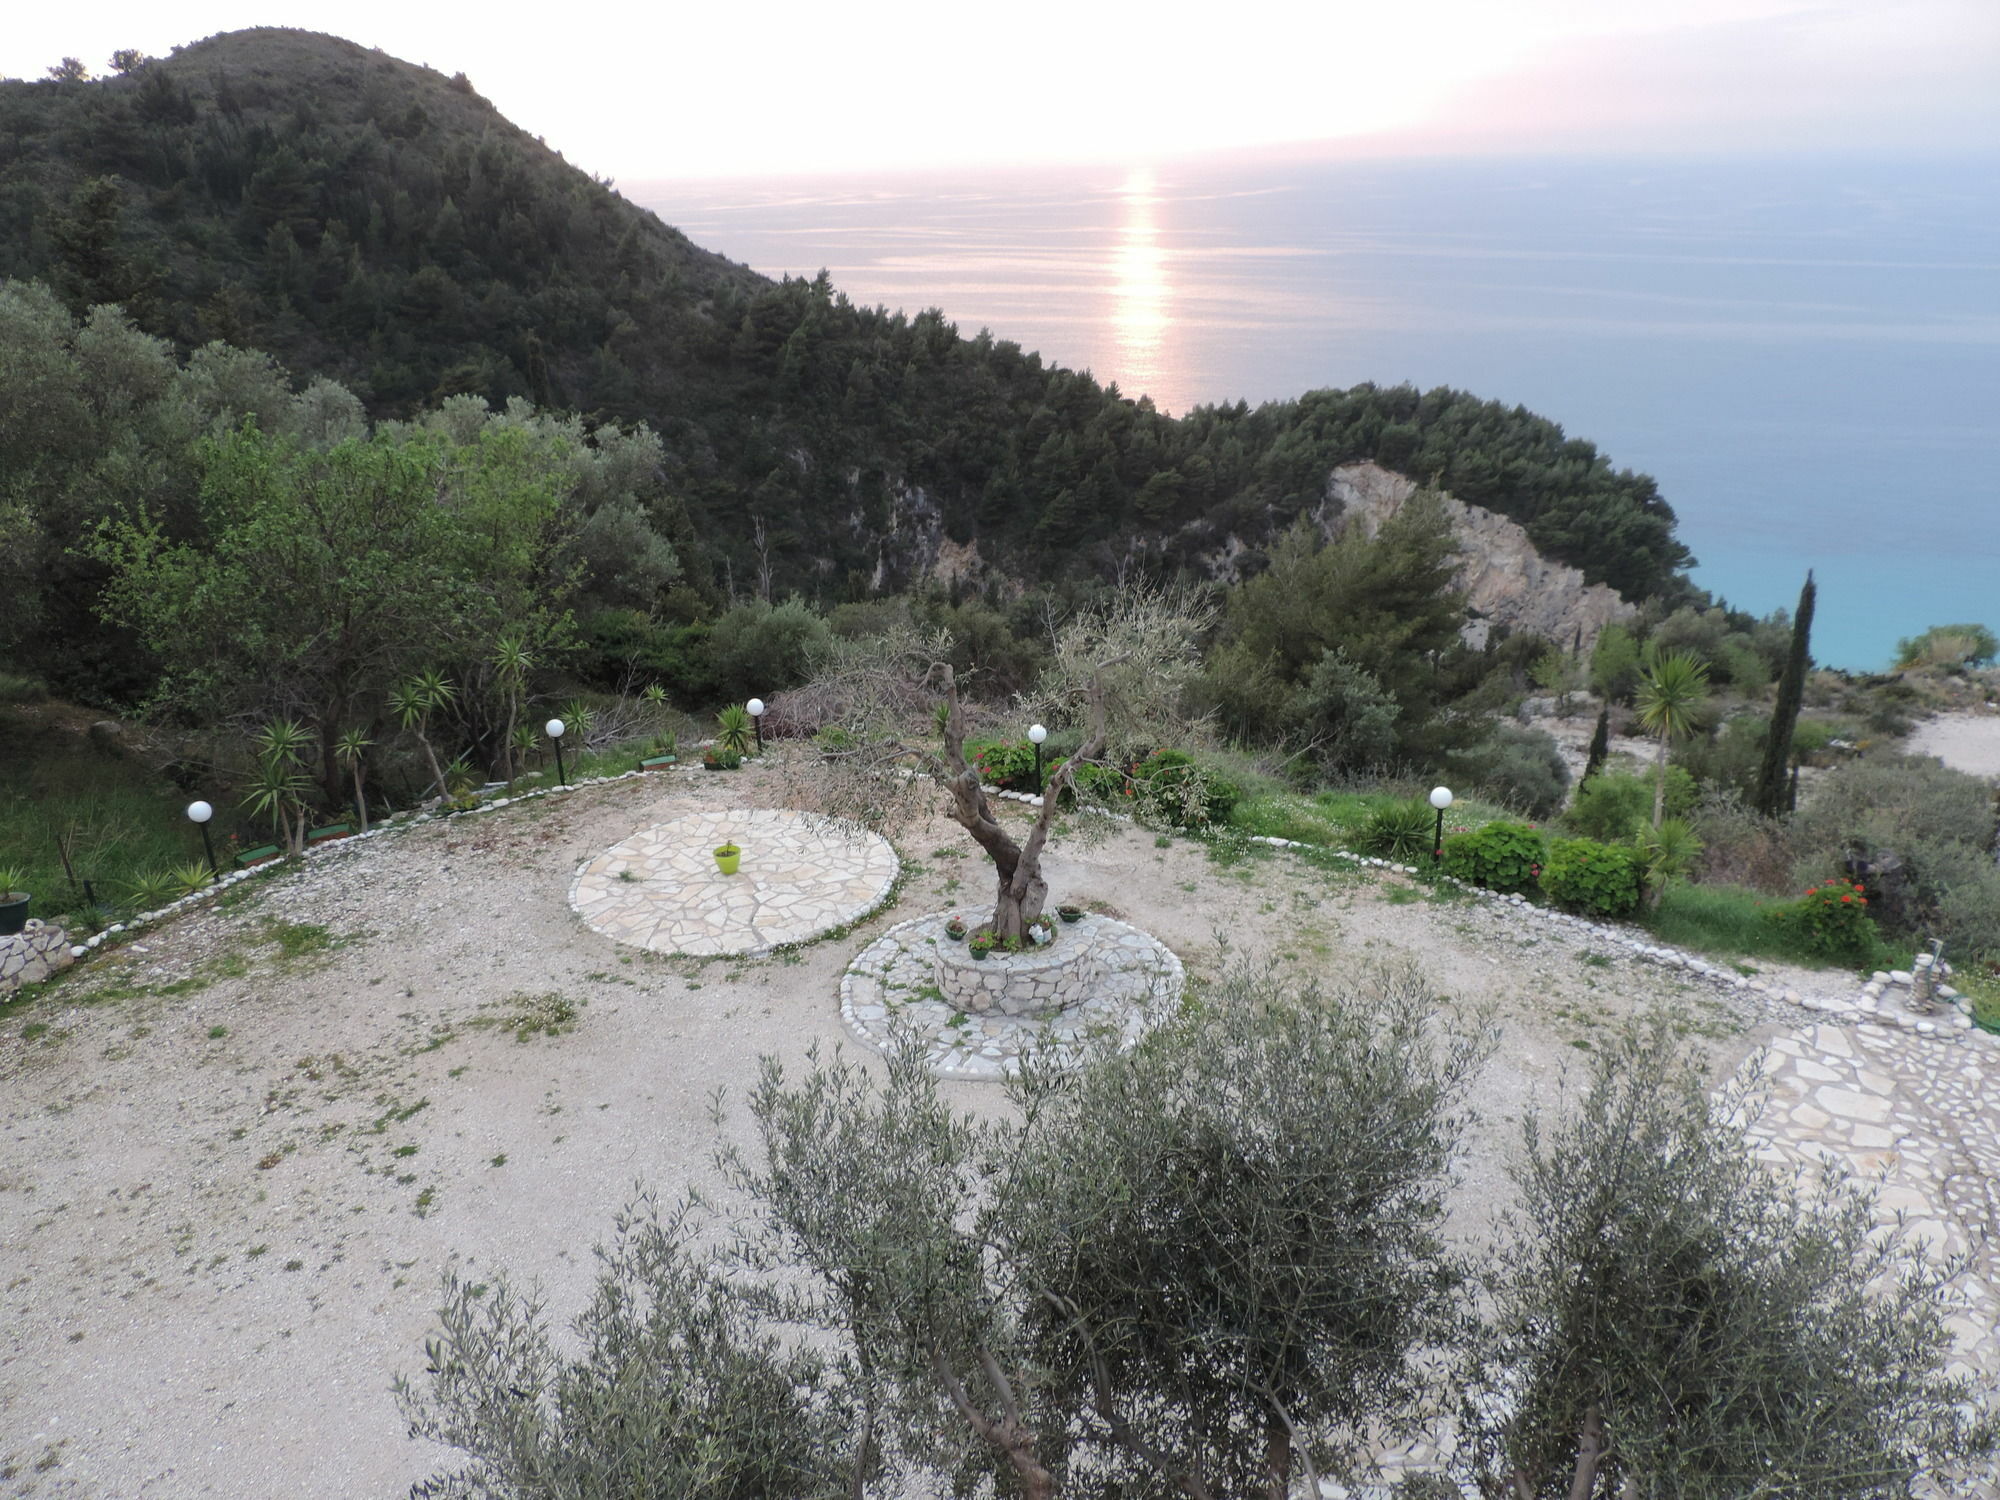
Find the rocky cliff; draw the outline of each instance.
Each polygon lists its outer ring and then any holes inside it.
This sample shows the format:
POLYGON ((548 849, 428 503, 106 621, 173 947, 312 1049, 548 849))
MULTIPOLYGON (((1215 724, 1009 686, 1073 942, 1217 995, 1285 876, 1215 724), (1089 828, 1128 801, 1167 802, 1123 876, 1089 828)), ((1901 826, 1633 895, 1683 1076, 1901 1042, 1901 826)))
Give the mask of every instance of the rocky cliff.
MULTIPOLYGON (((1588 584, 1578 569, 1542 557, 1521 525, 1488 510, 1445 496, 1443 501, 1459 545, 1460 583, 1468 595, 1467 642, 1479 647, 1496 624, 1533 632, 1567 649, 1589 650, 1606 624, 1633 616, 1637 610, 1608 586, 1588 584)), ((1337 467, 1329 478, 1325 500, 1314 519, 1330 533, 1350 523, 1363 525, 1371 532, 1419 490, 1415 481, 1369 461, 1337 467)))

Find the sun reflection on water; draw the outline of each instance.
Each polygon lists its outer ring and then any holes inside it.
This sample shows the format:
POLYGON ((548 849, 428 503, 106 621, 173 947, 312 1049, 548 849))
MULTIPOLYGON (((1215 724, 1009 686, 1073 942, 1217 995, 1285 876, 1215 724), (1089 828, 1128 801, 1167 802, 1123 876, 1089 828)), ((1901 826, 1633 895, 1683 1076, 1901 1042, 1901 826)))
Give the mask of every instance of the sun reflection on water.
POLYGON ((1169 303, 1172 291, 1155 218, 1155 177, 1149 169, 1133 169, 1117 192, 1123 209, 1114 259, 1114 317, 1117 363, 1111 374, 1126 394, 1136 397, 1153 389, 1161 381, 1164 337, 1170 321, 1169 303))

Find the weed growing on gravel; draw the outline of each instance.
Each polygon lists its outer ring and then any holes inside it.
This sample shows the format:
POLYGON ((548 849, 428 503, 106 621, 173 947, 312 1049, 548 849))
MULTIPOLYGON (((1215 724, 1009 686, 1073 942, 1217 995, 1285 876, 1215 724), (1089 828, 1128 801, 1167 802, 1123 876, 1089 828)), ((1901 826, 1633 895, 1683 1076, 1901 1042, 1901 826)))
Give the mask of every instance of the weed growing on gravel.
POLYGON ((277 919, 266 919, 262 931, 264 940, 277 946, 281 960, 288 962, 307 956, 332 950, 341 945, 324 924, 291 922, 277 919))
POLYGON ((228 1036, 228 1027, 218 1024, 211 1026, 208 1030, 207 1035, 210 1040, 218 1040, 228 1036))
POLYGON ((538 1036, 558 1037, 567 1029, 575 1029, 580 1005, 560 993, 553 991, 538 995, 516 992, 489 1009, 493 1012, 476 1018, 469 1024, 484 1026, 495 1026, 514 1035, 516 1041, 524 1043, 538 1036))

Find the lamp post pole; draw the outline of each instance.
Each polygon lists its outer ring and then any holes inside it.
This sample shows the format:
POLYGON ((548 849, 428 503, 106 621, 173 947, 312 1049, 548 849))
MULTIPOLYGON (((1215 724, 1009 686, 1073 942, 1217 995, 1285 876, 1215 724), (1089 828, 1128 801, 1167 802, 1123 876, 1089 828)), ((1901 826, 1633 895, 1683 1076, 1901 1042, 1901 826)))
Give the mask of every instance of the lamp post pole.
POLYGON ((1440 786, 1433 789, 1429 796, 1430 803, 1436 811, 1436 827, 1434 837, 1434 864, 1441 862, 1442 850, 1444 812, 1452 803, 1454 799, 1453 793, 1446 787, 1440 786))
POLYGON ((747 712, 752 719, 757 751, 760 757, 765 749, 761 734, 761 719, 767 709, 763 699, 752 697, 745 705, 747 712))
POLYGON ((551 719, 545 725, 545 731, 553 741, 558 765, 559 783, 566 787, 567 783, 562 751, 562 738, 567 727, 561 719, 551 719))
POLYGON ((1028 731, 1028 738, 1033 746, 1035 765, 1035 792, 1038 797, 1044 793, 1043 772, 1043 744, 1047 736, 1047 729, 1038 723, 1031 726, 1028 731))
POLYGON ((208 825, 213 815, 212 805, 203 800, 198 800, 187 806, 186 815, 200 829, 205 851, 212 875, 219 878, 219 869, 213 848, 208 825))

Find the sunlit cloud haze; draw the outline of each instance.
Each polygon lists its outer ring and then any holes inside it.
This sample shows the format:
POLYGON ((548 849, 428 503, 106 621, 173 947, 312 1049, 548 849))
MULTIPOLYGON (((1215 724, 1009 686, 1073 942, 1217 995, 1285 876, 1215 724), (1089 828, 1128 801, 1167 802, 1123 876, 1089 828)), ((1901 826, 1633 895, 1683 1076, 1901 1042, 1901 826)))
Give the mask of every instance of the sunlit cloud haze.
POLYGON ((1311 142, 1350 152, 1989 150, 2000 136, 2000 0, 1431 0, 1420 6, 1247 1, 1235 5, 1047 3, 978 6, 895 3, 462 8, 382 3, 144 4, 113 0, 84 7, 16 7, 0 34, 0 75, 36 78, 65 54, 99 70, 117 47, 157 54, 214 32, 267 24, 327 31, 448 72, 464 71, 503 113, 592 171, 625 179, 771 175, 1040 161, 1129 161, 1311 142))

